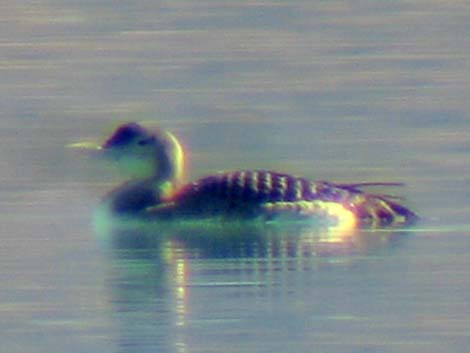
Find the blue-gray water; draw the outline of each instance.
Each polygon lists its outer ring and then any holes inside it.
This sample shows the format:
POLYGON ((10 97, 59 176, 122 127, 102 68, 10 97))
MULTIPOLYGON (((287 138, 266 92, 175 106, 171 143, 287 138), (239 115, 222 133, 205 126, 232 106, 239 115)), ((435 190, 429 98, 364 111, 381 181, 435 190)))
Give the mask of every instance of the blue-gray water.
POLYGON ((5 2, 0 5, 0 182, 0 351, 7 353, 42 352, 337 352, 341 353, 402 352, 467 352, 470 345, 470 234, 469 219, 470 145, 470 6, 464 1, 227 1, 121 1, 83 2, 46 0, 5 2), (121 181, 108 167, 65 150, 64 145, 84 138, 101 137, 118 122, 128 120, 153 121, 181 137, 191 155, 190 177, 241 167, 274 169, 308 177, 343 182, 368 181, 401 181, 408 185, 398 191, 424 219, 413 233, 366 233, 332 242, 302 230, 250 229, 150 235, 141 229, 128 234, 97 235, 92 225, 93 211, 103 194, 121 181))

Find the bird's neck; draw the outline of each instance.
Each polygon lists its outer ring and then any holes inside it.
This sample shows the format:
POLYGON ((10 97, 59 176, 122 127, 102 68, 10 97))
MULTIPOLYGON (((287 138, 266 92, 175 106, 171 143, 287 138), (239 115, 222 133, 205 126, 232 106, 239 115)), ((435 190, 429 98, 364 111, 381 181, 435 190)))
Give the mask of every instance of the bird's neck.
POLYGON ((171 160, 166 156, 159 156, 158 159, 157 164, 154 175, 149 178, 148 181, 162 200, 169 199, 174 193, 179 186, 181 182, 178 172, 177 168, 171 160))
POLYGON ((153 176, 152 185, 161 197, 163 199, 169 199, 176 191, 180 187, 182 183, 184 171, 184 152, 182 146, 173 134, 166 132, 167 144, 158 150, 157 154, 155 157, 155 172, 153 176))

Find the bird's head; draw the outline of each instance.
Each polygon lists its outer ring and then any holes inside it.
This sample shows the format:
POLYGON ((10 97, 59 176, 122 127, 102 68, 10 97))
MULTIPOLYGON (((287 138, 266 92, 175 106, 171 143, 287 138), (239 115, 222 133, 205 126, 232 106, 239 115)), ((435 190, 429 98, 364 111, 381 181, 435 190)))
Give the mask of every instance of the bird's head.
MULTIPOLYGON (((182 181, 184 170, 184 154, 183 149, 179 141, 172 133, 158 129, 147 129, 142 125, 134 122, 130 122, 118 126, 104 143, 100 144, 88 142, 77 143, 69 145, 70 147, 96 151, 101 156, 103 156, 117 165, 118 169, 133 179, 147 179, 152 180, 160 187, 173 189, 182 181)), ((171 192, 168 189, 165 193, 171 192)))

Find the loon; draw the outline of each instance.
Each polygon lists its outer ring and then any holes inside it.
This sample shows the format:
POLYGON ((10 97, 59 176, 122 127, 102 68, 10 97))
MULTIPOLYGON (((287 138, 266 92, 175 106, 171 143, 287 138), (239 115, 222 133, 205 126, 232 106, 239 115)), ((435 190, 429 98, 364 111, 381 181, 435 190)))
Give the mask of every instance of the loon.
POLYGON ((109 138, 101 145, 86 142, 73 144, 68 146, 83 148, 93 148, 111 159, 124 171, 130 175, 131 180, 108 193, 104 199, 113 214, 122 217, 175 221, 190 219, 200 220, 215 217, 220 220, 241 220, 260 219, 265 222, 280 219, 325 219, 334 223, 345 222, 354 227, 372 228, 406 226, 418 219, 416 214, 396 201, 396 197, 390 195, 369 193, 362 190, 367 187, 378 186, 397 186, 403 184, 390 182, 339 184, 323 181, 314 181, 288 174, 267 170, 239 170, 217 173, 203 177, 187 184, 183 184, 184 166, 184 154, 182 146, 176 137, 168 131, 148 129, 138 123, 130 122, 118 126, 109 138))

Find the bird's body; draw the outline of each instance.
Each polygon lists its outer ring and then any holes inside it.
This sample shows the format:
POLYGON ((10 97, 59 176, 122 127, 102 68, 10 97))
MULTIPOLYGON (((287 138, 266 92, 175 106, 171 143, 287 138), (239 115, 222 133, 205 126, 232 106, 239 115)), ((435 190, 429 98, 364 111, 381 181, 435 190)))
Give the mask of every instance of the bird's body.
POLYGON ((334 224, 345 222, 357 227, 383 227, 407 225, 417 218, 413 212, 393 200, 391 196, 364 192, 363 188, 370 186, 395 186, 397 183, 374 183, 338 184, 322 181, 313 181, 287 174, 264 170, 242 170, 212 174, 180 187, 183 160, 181 147, 175 137, 171 134, 159 132, 154 134, 134 122, 120 126, 115 132, 99 149, 109 151, 119 163, 125 160, 139 160, 129 169, 139 176, 111 192, 105 198, 105 202, 114 214, 121 217, 140 218, 155 221, 174 221, 191 219, 244 220, 252 220, 271 221, 279 219, 301 220, 310 219, 325 219, 334 224), (138 174, 135 169, 135 165, 145 165, 138 174))

